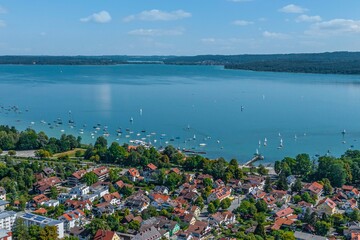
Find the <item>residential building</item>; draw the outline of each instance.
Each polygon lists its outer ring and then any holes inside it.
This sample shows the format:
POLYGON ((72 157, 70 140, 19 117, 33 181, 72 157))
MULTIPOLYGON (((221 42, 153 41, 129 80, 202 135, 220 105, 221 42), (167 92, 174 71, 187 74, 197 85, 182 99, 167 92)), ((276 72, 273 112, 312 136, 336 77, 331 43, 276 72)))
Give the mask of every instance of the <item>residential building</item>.
POLYGON ((46 207, 54 207, 59 206, 60 202, 57 200, 55 200, 51 199, 47 201, 42 203, 41 205, 45 206, 46 207))
POLYGON ((80 184, 78 185, 77 185, 72 188, 71 187, 70 194, 72 195, 76 195, 76 196, 80 197, 89 193, 90 191, 90 187, 85 184, 80 184))
POLYGON ((103 166, 100 167, 93 170, 93 171, 98 177, 99 181, 106 181, 104 180, 108 179, 109 175, 109 169, 107 167, 103 166))
POLYGON ((190 225, 189 227, 186 231, 190 233, 196 238, 201 239, 199 240, 205 239, 206 236, 209 232, 210 234, 211 229, 208 224, 207 222, 203 221, 196 221, 194 225, 190 225))
POLYGON ((231 189, 226 187, 221 187, 216 189, 208 196, 207 201, 208 203, 215 200, 219 200, 221 201, 226 198, 229 198, 231 195, 231 189))
POLYGON ((78 238, 80 239, 78 240, 90 240, 91 236, 90 230, 83 227, 74 227, 70 229, 70 233, 69 234, 70 236, 74 236, 78 238))
POLYGON ((82 221, 85 217, 85 213, 81 210, 80 209, 76 209, 76 210, 64 213, 63 215, 58 218, 60 221, 64 222, 64 227, 65 231, 69 232, 72 228, 76 227, 81 226, 82 222, 82 221))
POLYGON ((140 178, 140 174, 138 170, 134 168, 130 168, 127 173, 128 178, 132 181, 135 182, 139 180, 140 178))
POLYGON ((110 203, 112 205, 120 205, 121 201, 121 197, 119 193, 117 192, 113 192, 115 193, 110 193, 106 194, 102 197, 104 201, 110 203))
POLYGON ((12 211, 3 211, 1 212, 0 213, 0 229, 5 229, 9 231, 11 231, 16 219, 16 212, 12 211))
POLYGON ((60 239, 64 237, 64 223, 61 221, 45 217, 42 216, 29 213, 25 213, 25 214, 19 216, 24 222, 25 225, 29 227, 29 226, 33 225, 37 225, 41 227, 50 226, 56 226, 57 228, 58 238, 60 238, 60 239))
POLYGON ((2 187, 0 187, 0 200, 1 200, 5 201, 6 199, 6 190, 2 187))
POLYGON ((106 230, 98 230, 95 235, 93 239, 94 240, 120 240, 120 238, 117 234, 117 233, 112 231, 106 230))
POLYGON ((60 179, 57 177, 51 177, 47 178, 44 178, 41 180, 33 184, 34 191, 40 194, 46 194, 50 193, 50 189, 53 187, 58 187, 62 183, 60 179))
POLYGON ((320 195, 321 196, 323 192, 323 185, 321 185, 321 184, 317 182, 312 182, 314 183, 309 183, 304 186, 303 191, 308 192, 310 195, 315 196, 319 199, 320 195))
POLYGON ((148 239, 155 240, 160 240, 162 235, 161 234, 154 226, 151 227, 145 230, 140 232, 136 235, 135 236, 132 240, 150 240, 148 239))
POLYGON ((38 195, 34 197, 33 197, 32 201, 34 206, 42 205, 45 202, 49 201, 50 199, 46 196, 44 194, 40 194, 38 195))
POLYGON ((81 183, 81 181, 82 177, 88 172, 85 170, 80 170, 75 172, 69 177, 68 178, 68 184, 72 186, 75 186, 81 183))
POLYGON ((317 208, 320 212, 326 213, 327 215, 331 215, 335 213, 336 213, 336 205, 330 198, 326 198, 322 200, 321 200, 318 205, 317 208))
POLYGON ((10 240, 14 239, 12 237, 12 232, 8 230, 4 229, 0 229, 0 240, 10 240))
POLYGON ((2 200, 0 200, 0 212, 5 211, 5 209, 9 204, 10 202, 2 200))

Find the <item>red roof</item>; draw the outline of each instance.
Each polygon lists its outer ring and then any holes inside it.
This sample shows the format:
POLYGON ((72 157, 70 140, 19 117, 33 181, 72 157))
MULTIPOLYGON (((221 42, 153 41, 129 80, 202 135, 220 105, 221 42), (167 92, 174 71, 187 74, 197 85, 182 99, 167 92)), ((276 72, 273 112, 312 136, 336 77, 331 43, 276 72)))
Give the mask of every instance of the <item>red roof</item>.
POLYGON ((109 202, 113 199, 121 199, 121 197, 119 193, 118 192, 114 192, 114 193, 105 194, 103 197, 106 202, 109 202))
POLYGON ((180 174, 182 172, 177 168, 172 168, 171 171, 177 174, 180 174))
POLYGON ((330 198, 326 198, 326 199, 321 200, 318 205, 320 205, 324 203, 325 204, 331 208, 332 208, 332 209, 336 207, 336 205, 330 198))
POLYGON ((41 191, 45 191, 45 190, 50 188, 62 182, 61 181, 58 177, 48 177, 50 178, 45 178, 35 183, 34 184, 35 188, 41 191))
POLYGON ((96 240, 112 240, 116 234, 115 232, 107 230, 103 230, 99 229, 96 233, 93 239, 96 240))
POLYGON ((342 188, 344 191, 350 191, 355 187, 347 185, 343 185, 342 188))
POLYGON ((103 166, 100 167, 93 170, 93 171, 98 177, 103 176, 109 173, 109 169, 107 167, 103 166))
POLYGON ((169 198, 169 196, 168 195, 158 194, 159 193, 156 193, 152 194, 153 199, 155 200, 160 199, 164 201, 165 203, 169 198))
POLYGON ((139 177, 140 174, 139 174, 138 170, 134 168, 130 168, 128 171, 131 176, 135 177, 139 177))
POLYGON ((71 175, 74 177, 78 179, 79 180, 88 172, 85 170, 80 170, 75 172, 71 175))
POLYGON ((157 168, 154 164, 150 163, 146 166, 149 168, 154 171, 154 170, 158 169, 157 168))
POLYGON ((34 213, 39 214, 41 214, 42 215, 47 213, 47 210, 44 208, 40 208, 35 211, 34 212, 34 213))
POLYGON ((317 182, 313 182, 312 184, 306 186, 307 189, 312 192, 316 194, 318 194, 322 191, 323 187, 323 185, 321 185, 321 184, 317 182))
POLYGON ((44 195, 45 194, 42 194, 38 195, 34 197, 33 196, 33 201, 37 204, 39 204, 43 202, 49 201, 49 198, 44 195))
POLYGON ((284 217, 289 215, 293 213, 294 211, 292 208, 288 207, 288 208, 281 210, 275 213, 276 216, 279 217, 284 217))

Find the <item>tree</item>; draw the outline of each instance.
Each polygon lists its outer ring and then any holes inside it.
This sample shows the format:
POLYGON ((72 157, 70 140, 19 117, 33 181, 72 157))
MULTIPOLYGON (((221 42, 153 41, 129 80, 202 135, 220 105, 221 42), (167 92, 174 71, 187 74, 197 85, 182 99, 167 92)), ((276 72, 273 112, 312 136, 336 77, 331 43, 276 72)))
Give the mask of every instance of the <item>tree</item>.
POLYGON ((315 202, 311 197, 309 193, 307 192, 306 192, 302 194, 301 197, 303 201, 314 204, 315 202))
POLYGON ((111 182, 115 182, 119 180, 120 176, 121 169, 117 168, 112 168, 111 170, 110 168, 109 174, 109 178, 111 182))
POLYGON ((349 215, 349 218, 353 221, 360 221, 360 211, 358 209, 354 209, 349 215))
POLYGON ((212 214, 216 212, 216 209, 213 203, 211 201, 208 205, 208 208, 207 209, 209 214, 212 214))
POLYGON ((266 239, 266 235, 265 228, 263 224, 264 223, 258 223, 258 224, 254 232, 255 234, 260 236, 265 239, 266 239))
POLYGON ((265 175, 269 172, 268 171, 262 164, 260 164, 257 169, 257 172, 261 175, 265 175))
POLYGON ((49 151, 42 149, 35 151, 35 156, 41 158, 41 159, 46 158, 47 158, 51 157, 51 153, 49 151))
POLYGON ((307 154, 300 154, 296 156, 296 162, 294 168, 294 174, 298 175, 302 175, 305 176, 310 172, 312 165, 310 158, 311 157, 307 154))
POLYGON ((316 234, 323 236, 325 236, 327 234, 331 227, 331 224, 327 222, 323 221, 317 221, 315 224, 315 228, 316 234))
POLYGON ((95 218, 89 223, 91 224, 86 225, 86 228, 89 229, 92 235, 93 237, 99 229, 104 230, 110 230, 110 228, 105 220, 97 218, 95 218))
POLYGON ((295 240, 295 238, 294 233, 290 231, 276 230, 274 231, 272 231, 271 235, 275 237, 275 240, 295 240))
POLYGON ((205 204, 204 203, 203 197, 201 196, 199 196, 195 201, 195 203, 193 203, 201 209, 203 209, 205 204))
POLYGON ((225 198, 225 199, 221 201, 220 206, 221 208, 225 210, 226 209, 228 209, 231 205, 231 200, 229 198, 225 198))
POLYGON ((138 220, 134 220, 129 223, 129 228, 137 231, 140 229, 140 222, 136 221, 138 220))
POLYGON ((262 199, 258 200, 255 204, 255 206, 258 212, 266 212, 268 210, 267 203, 262 199))
POLYGON ((279 174, 281 170, 281 162, 279 161, 275 161, 274 165, 274 169, 277 175, 278 174, 279 174))
POLYGON ((56 187, 52 186, 54 187, 51 187, 50 192, 50 198, 55 199, 57 199, 57 197, 59 193, 56 187))
POLYGON ((288 190, 288 186, 287 181, 285 174, 281 173, 279 178, 277 182, 277 189, 279 190, 283 190, 287 191, 288 190))
POLYGON ((95 173, 91 172, 86 173, 83 177, 82 180, 83 181, 89 186, 97 182, 98 182, 98 177, 95 173))
POLYGON ((8 153, 9 156, 15 156, 16 155, 16 151, 14 150, 9 150, 8 153))
POLYGON ((330 195, 333 191, 333 189, 329 180, 330 179, 325 178, 322 180, 323 186, 323 187, 325 195, 330 195))
POLYGON ((34 240, 38 239, 40 234, 41 228, 40 226, 36 225, 31 225, 28 229, 29 234, 31 239, 35 239, 34 240))
POLYGON ((182 176, 173 172, 169 174, 168 174, 166 179, 165 181, 165 185, 170 188, 168 189, 174 190, 176 186, 177 186, 182 183, 182 176))
POLYGON ((310 223, 311 221, 311 212, 310 208, 306 208, 304 215, 303 220, 305 223, 310 223))
POLYGON ((57 227, 55 226, 45 226, 43 229, 42 227, 39 233, 39 239, 42 240, 54 240, 58 239, 57 227))
POLYGON ((26 240, 30 239, 29 232, 28 234, 28 229, 25 224, 23 220, 19 218, 17 218, 14 225, 13 233, 14 239, 19 240, 26 240))
POLYGON ((292 189, 293 192, 300 192, 302 189, 302 185, 300 177, 299 179, 298 177, 295 181, 295 182, 291 189, 292 189))
POLYGON ((270 193, 272 190, 271 184, 271 180, 270 177, 266 177, 265 179, 264 190, 266 193, 270 193))
POLYGON ((211 179, 209 178, 205 178, 204 177, 203 182, 204 187, 205 187, 209 186, 212 187, 213 183, 211 179))

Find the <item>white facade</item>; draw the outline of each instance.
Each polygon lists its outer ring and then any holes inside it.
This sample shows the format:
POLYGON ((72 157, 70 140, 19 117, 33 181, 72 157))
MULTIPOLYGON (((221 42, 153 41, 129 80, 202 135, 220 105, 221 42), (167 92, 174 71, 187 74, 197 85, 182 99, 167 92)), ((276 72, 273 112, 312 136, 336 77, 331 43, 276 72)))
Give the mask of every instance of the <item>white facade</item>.
POLYGON ((16 213, 13 211, 4 211, 0 213, 0 229, 5 229, 9 231, 11 231, 16 219, 16 213))
POLYGON ((64 238, 64 223, 61 221, 49 218, 34 214, 28 213, 26 213, 18 217, 24 221, 24 224, 28 227, 32 225, 37 225, 41 227, 50 226, 56 226, 57 228, 58 238, 64 238))
POLYGON ((91 191, 90 190, 89 186, 86 186, 86 184, 81 184, 76 186, 71 189, 70 194, 73 194, 78 196, 82 196, 87 194, 91 191))

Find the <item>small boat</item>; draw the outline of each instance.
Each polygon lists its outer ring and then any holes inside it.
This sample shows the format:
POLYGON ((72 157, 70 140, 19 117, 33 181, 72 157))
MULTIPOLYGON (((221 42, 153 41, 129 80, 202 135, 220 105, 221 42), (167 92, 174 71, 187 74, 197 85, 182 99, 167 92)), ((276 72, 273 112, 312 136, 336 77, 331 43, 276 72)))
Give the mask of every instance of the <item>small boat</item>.
POLYGON ((206 145, 206 143, 200 143, 199 146, 201 147, 205 147, 206 145))
POLYGON ((342 141, 343 144, 346 144, 346 141, 342 141))
POLYGON ((259 139, 258 143, 259 147, 261 145, 261 141, 259 139))
POLYGON ((267 138, 265 138, 263 144, 265 146, 267 146, 267 138))
POLYGON ((196 140, 196 135, 194 133, 193 140, 196 140))
POLYGON ((241 106, 241 111, 245 110, 244 109, 244 106, 241 106))
POLYGON ((64 132, 66 131, 63 129, 59 131, 64 132))
POLYGON ((343 136, 344 135, 346 134, 346 130, 344 129, 342 132, 343 136))
POLYGON ((31 125, 34 125, 35 123, 36 122, 31 122, 31 125))
POLYGON ((142 134, 138 133, 135 135, 139 136, 142 134))
POLYGON ((217 143, 220 143, 220 140, 217 140, 217 143))
POLYGON ((133 122, 133 117, 131 117, 130 120, 130 122, 133 122))
POLYGON ((295 133, 294 139, 297 140, 297 135, 295 133))

